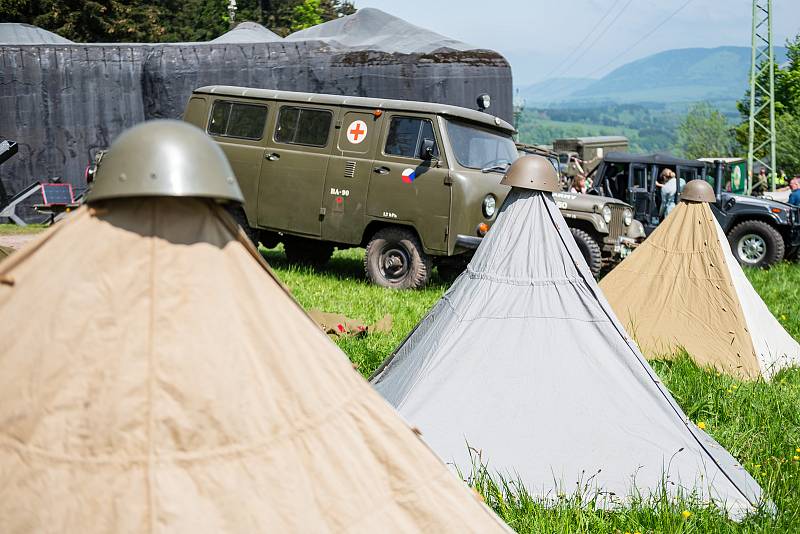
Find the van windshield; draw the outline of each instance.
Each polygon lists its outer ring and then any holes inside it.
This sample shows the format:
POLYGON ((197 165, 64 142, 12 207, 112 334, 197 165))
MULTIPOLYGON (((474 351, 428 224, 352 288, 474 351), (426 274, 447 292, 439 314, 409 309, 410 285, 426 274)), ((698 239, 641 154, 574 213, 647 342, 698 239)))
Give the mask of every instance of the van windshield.
POLYGON ((447 120, 447 130, 454 153, 456 159, 461 166, 469 168, 503 171, 504 167, 513 162, 519 156, 516 147, 510 135, 505 134, 465 123, 447 120))

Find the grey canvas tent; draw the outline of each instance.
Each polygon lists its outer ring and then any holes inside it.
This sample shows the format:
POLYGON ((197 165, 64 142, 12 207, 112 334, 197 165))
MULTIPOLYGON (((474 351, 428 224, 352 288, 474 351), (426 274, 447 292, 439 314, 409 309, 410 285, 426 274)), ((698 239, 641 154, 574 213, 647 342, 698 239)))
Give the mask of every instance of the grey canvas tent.
POLYGON ((441 52, 475 50, 479 48, 436 33, 374 8, 361 8, 354 14, 329 21, 291 34, 286 39, 290 41, 307 41, 320 40, 331 46, 348 48, 352 50, 364 50, 394 54, 427 54, 441 52))
POLYGON ((690 422, 617 320, 595 282, 549 193, 514 188, 468 268, 372 378, 373 385, 410 423, 418 427, 427 443, 444 459, 469 474, 472 460, 467 444, 477 452, 490 471, 519 479, 530 493, 546 501, 562 492, 570 494, 578 488, 600 491, 603 505, 623 504, 632 493, 656 496, 664 486, 670 496, 693 492, 696 498, 717 503, 736 519, 753 510, 761 500, 761 487, 725 449, 690 422))

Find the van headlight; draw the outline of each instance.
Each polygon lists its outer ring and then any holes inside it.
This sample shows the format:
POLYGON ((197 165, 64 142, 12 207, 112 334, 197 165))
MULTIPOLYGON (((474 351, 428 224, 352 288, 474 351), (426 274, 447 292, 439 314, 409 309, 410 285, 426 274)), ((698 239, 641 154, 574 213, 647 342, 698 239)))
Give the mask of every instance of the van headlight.
POLYGON ((610 207, 606 205, 601 209, 602 215, 604 220, 607 224, 611 222, 612 216, 612 212, 610 207))
POLYGON ((627 208, 625 208, 623 212, 623 221, 625 226, 629 226, 632 222, 633 218, 633 213, 631 209, 627 208))
POLYGON ((495 213, 496 209, 496 199, 494 195, 488 194, 483 200, 482 205, 482 209, 483 213, 486 218, 492 218, 495 213))

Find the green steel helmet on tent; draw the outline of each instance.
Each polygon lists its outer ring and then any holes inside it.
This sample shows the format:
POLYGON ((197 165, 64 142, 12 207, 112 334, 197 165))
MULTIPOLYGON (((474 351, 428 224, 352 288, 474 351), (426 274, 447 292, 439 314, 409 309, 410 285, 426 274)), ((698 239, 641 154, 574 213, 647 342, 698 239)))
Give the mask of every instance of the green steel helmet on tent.
POLYGON ((200 129, 185 122, 173 120, 157 120, 140 124, 122 133, 101 156, 98 160, 91 189, 86 199, 90 203, 101 200, 131 197, 194 197, 211 198, 221 201, 243 202, 242 194, 230 164, 220 147, 200 129))
POLYGON ((681 200, 689 202, 703 202, 712 203, 716 202, 716 197, 712 186, 704 180, 698 179, 689 181, 681 192, 681 200))
POLYGON ((500 183, 506 185, 519 188, 545 191, 556 192, 561 190, 558 174, 552 164, 545 157, 534 155, 519 158, 510 165, 504 177, 500 183))

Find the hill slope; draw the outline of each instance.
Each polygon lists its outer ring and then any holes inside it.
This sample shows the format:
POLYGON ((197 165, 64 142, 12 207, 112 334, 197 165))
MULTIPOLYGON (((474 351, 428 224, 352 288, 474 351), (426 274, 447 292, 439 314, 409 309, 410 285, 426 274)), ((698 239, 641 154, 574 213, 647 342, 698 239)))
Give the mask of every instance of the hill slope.
MULTIPOLYGON (((726 46, 714 48, 692 48, 668 50, 625 64, 600 79, 587 84, 573 91, 566 92, 563 99, 554 94, 551 103, 559 102, 570 103, 600 101, 620 103, 647 102, 659 102, 666 103, 699 101, 722 102, 732 102, 742 97, 747 87, 750 64, 750 48, 726 46)), ((786 61, 786 47, 775 47, 776 60, 781 63, 786 61)), ((557 83, 557 79, 541 82, 535 86, 549 87, 548 82, 557 83)))

